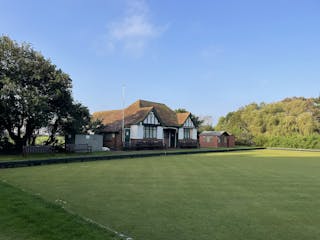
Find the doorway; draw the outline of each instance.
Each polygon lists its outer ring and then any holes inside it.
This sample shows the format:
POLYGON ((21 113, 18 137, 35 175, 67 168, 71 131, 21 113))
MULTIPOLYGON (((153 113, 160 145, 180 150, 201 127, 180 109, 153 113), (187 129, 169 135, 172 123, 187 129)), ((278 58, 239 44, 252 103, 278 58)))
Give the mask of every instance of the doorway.
POLYGON ((174 129, 169 128, 171 129, 164 129, 164 143, 167 148, 175 148, 176 146, 177 138, 176 129, 172 128, 174 129))
POLYGON ((125 146, 127 149, 130 145, 130 129, 125 129, 125 138, 124 136, 125 142, 125 146))

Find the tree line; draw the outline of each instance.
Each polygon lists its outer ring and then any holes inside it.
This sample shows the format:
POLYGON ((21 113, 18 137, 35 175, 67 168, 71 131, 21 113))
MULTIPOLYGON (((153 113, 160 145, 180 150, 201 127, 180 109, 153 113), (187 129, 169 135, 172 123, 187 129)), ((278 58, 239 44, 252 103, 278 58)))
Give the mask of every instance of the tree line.
POLYGON ((309 148, 320 148, 320 98, 313 98, 294 97, 290 98, 287 98, 281 101, 268 104, 264 103, 253 103, 241 108, 236 111, 228 113, 226 116, 220 118, 215 128, 217 130, 225 130, 230 132, 235 135, 238 144, 245 145, 252 145, 278 147, 309 148))

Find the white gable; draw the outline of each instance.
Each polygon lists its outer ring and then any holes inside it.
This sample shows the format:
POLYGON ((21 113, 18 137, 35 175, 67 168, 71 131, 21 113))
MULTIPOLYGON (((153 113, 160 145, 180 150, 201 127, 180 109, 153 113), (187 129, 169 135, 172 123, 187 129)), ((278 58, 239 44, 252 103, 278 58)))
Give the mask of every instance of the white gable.
POLYGON ((159 125, 160 124, 159 121, 153 112, 150 112, 146 118, 145 118, 143 122, 144 124, 148 124, 159 125))
POLYGON ((183 126, 183 127, 190 128, 194 128, 194 125, 191 119, 190 118, 189 116, 188 118, 185 122, 183 126))

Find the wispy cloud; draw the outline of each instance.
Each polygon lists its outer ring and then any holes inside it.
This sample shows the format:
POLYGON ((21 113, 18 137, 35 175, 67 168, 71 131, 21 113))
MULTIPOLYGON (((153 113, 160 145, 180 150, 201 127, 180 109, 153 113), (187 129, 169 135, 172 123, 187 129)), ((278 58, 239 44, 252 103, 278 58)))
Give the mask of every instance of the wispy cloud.
POLYGON ((222 47, 214 45, 210 45, 204 48, 200 51, 200 56, 207 59, 208 58, 215 58, 219 55, 221 55, 224 51, 222 47))
POLYGON ((142 55, 149 41, 159 36, 166 30, 167 26, 163 27, 155 25, 150 18, 150 10, 147 4, 144 0, 131 0, 127 2, 126 8, 124 12, 124 16, 119 19, 114 21, 107 25, 107 30, 106 34, 104 38, 104 48, 108 53, 112 53, 118 51, 128 54, 136 56, 142 55))

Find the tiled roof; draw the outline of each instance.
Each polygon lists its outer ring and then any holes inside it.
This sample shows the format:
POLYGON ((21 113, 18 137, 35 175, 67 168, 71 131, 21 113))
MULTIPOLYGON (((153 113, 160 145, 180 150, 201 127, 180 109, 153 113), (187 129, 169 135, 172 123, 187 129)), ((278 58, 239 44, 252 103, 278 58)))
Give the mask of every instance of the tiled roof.
MULTIPOLYGON (((121 130, 122 126, 123 112, 122 110, 113 110, 109 111, 102 111, 93 113, 93 118, 102 120, 103 125, 105 125, 104 131, 113 131, 115 132, 121 130)), ((144 120, 148 113, 154 108, 150 107, 146 107, 140 108, 134 103, 125 109, 124 113, 125 117, 124 120, 125 126, 127 126, 138 123, 144 120)))
MULTIPOLYGON (((150 111, 153 110, 161 123, 161 125, 169 127, 177 127, 182 126, 187 119, 190 115, 190 112, 184 113, 177 113, 164 104, 143 100, 138 100, 126 108, 124 112, 125 118, 125 126, 129 126, 133 124, 137 124, 145 119, 150 111)), ((93 113, 93 119, 100 119, 105 126, 104 131, 112 132, 116 132, 121 130, 122 126, 122 110, 113 110, 109 111, 102 111, 93 113)))
POLYGON ((192 113, 188 112, 184 112, 186 113, 176 113, 177 117, 177 121, 179 125, 183 125, 187 119, 190 115, 192 113))
POLYGON ((164 104, 160 103, 153 102, 144 100, 139 100, 134 103, 134 104, 138 104, 141 107, 153 107, 157 115, 160 119, 159 118, 160 121, 164 126, 175 127, 179 126, 179 124, 177 120, 177 115, 174 111, 164 104))
POLYGON ((228 132, 224 131, 204 131, 199 135, 212 136, 218 136, 227 135, 229 136, 230 134, 228 132))

